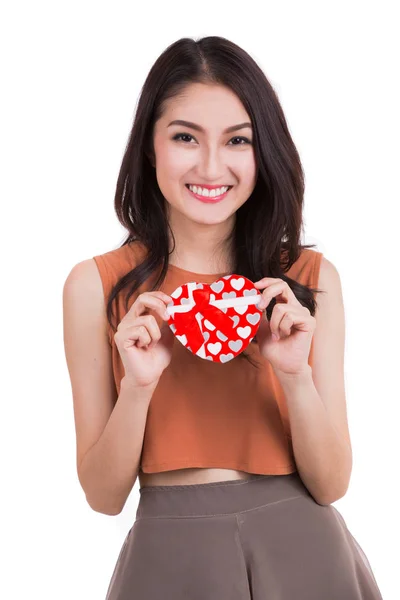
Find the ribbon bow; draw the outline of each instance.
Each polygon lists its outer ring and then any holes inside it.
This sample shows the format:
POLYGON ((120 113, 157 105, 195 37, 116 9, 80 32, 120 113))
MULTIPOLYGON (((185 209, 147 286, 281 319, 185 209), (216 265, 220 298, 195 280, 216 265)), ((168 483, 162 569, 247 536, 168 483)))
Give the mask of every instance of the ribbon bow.
POLYGON ((228 337, 233 337, 235 331, 232 320, 224 312, 214 305, 210 305, 210 288, 193 290, 193 299, 195 304, 189 311, 182 313, 177 312, 174 316, 174 323, 176 327, 176 334, 181 335, 186 334, 192 351, 194 354, 200 349, 204 342, 203 333, 195 315, 199 312, 218 328, 222 333, 228 337))

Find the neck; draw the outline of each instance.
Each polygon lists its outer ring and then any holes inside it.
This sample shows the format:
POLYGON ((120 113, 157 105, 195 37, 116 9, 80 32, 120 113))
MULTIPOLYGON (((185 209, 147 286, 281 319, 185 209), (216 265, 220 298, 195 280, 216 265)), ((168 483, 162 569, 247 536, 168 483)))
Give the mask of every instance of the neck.
POLYGON ((231 231, 234 221, 233 219, 229 219, 224 222, 213 225, 197 223, 186 219, 183 227, 182 219, 170 219, 170 226, 173 232, 174 240, 174 244, 170 234, 170 251, 173 250, 170 254, 169 262, 173 265, 189 271, 201 273, 215 273, 230 272, 232 269, 232 257, 231 248, 228 242, 224 242, 227 238, 231 231))

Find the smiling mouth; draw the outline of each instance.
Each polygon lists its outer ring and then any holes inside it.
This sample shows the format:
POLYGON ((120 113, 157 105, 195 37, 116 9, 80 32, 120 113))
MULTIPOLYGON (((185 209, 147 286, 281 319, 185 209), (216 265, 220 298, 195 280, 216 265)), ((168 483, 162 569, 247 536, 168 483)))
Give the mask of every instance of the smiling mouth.
MULTIPOLYGON (((229 186, 225 185, 220 185, 222 186, 218 186, 215 188, 205 188, 210 190, 208 191, 212 191, 212 189, 218 189, 223 187, 227 187, 228 188, 227 192, 228 191, 234 186, 232 185, 229 186)), ((190 189, 189 186, 194 186, 202 188, 202 186, 198 186, 195 184, 185 184, 185 186, 189 189, 190 189)))
MULTIPOLYGON (((227 195, 233 186, 220 186, 225 187, 228 189, 226 191, 220 194, 214 196, 210 195, 197 194, 190 189, 189 184, 185 184, 191 196, 204 203, 215 204, 223 200, 227 195)), ((213 189, 218 189, 217 187, 213 189)))

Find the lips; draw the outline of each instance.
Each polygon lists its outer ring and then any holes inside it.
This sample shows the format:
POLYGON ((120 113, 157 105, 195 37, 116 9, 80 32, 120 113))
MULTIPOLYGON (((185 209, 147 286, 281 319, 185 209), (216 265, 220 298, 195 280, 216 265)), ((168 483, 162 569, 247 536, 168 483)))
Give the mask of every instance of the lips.
POLYGON ((218 189, 222 187, 228 187, 228 189, 227 191, 233 187, 232 185, 226 185, 212 186, 202 185, 198 185, 194 183, 189 183, 191 184, 185 184, 185 186, 189 189, 190 189, 189 186, 194 186, 209 190, 218 189))
POLYGON ((228 187, 227 191, 217 196, 204 196, 200 194, 197 194, 189 189, 189 184, 185 184, 188 190, 188 192, 191 196, 204 203, 217 203, 224 199, 229 192, 230 190, 233 186, 226 186, 228 187))

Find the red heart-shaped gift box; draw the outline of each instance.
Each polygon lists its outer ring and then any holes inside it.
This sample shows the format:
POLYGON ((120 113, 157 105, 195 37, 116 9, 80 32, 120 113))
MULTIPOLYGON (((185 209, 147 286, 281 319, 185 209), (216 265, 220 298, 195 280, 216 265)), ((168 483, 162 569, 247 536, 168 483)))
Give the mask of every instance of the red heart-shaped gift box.
POLYGON ((224 276, 210 284, 194 282, 187 283, 179 287, 169 295, 174 299, 166 308, 170 315, 168 323, 175 336, 184 346, 194 354, 204 359, 223 363, 228 362, 244 351, 256 334, 261 321, 261 310, 256 306, 261 298, 259 291, 249 279, 241 275, 232 274, 224 276))

